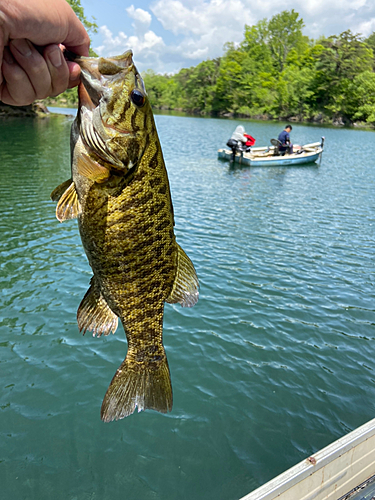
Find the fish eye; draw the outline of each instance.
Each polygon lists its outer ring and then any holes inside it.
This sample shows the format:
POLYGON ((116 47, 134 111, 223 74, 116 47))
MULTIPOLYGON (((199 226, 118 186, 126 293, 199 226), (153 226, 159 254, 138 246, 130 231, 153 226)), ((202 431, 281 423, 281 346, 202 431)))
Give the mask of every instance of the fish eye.
POLYGON ((142 92, 136 89, 135 89, 131 92, 130 96, 133 103, 138 107, 142 107, 145 103, 145 97, 142 92))

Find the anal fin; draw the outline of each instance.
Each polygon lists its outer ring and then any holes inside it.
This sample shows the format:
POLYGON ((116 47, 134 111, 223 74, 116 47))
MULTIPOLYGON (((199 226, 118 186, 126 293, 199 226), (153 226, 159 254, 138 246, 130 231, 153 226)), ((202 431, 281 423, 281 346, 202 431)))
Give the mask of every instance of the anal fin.
POLYGON ((91 281, 91 286, 82 300, 77 312, 77 320, 79 329, 84 335, 87 330, 93 332, 93 336, 98 336, 99 338, 102 334, 107 335, 111 332, 115 333, 118 326, 118 317, 109 307, 100 290, 99 286, 96 281, 94 276, 91 281))
POLYGON ((199 284, 197 275, 193 264, 190 259, 181 247, 177 244, 178 250, 178 259, 177 270, 175 280, 170 294, 166 301, 169 303, 179 303, 184 307, 191 307, 195 305, 199 297, 199 284))

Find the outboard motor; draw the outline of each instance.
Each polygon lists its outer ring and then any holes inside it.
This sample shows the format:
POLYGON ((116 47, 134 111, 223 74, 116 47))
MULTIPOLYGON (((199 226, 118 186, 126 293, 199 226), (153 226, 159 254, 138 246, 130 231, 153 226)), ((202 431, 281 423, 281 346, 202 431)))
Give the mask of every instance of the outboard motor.
POLYGON ((235 140, 231 138, 227 141, 227 145, 232 151, 232 160, 230 161, 234 162, 235 160, 236 151, 238 150, 239 145, 238 141, 235 140))

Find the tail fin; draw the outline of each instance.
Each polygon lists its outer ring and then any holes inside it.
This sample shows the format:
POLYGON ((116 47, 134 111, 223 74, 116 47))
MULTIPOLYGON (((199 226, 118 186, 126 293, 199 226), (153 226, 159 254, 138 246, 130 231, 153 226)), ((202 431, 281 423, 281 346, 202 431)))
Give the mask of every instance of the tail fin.
POLYGON ((108 422, 121 419, 130 415, 134 412, 136 407, 138 407, 138 412, 148 409, 152 409, 164 413, 171 411, 173 400, 169 368, 165 354, 162 359, 148 363, 138 364, 132 360, 126 358, 118 369, 105 395, 101 409, 101 418, 104 422, 108 422))

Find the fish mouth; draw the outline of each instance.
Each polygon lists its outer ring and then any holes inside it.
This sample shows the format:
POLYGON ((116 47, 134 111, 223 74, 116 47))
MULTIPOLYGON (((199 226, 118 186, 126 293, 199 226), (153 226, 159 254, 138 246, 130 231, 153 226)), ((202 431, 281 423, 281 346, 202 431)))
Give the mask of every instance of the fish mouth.
MULTIPOLYGON (((110 119, 114 102, 121 97, 128 87, 128 79, 130 83, 130 89, 134 80, 140 81, 144 91, 143 82, 137 71, 133 62, 133 52, 129 50, 120 56, 106 57, 89 57, 77 56, 69 52, 65 54, 66 58, 79 64, 81 71, 81 80, 78 86, 79 106, 77 121, 82 140, 87 150, 92 152, 106 162, 113 165, 114 170, 124 174, 125 165, 122 158, 118 157, 116 151, 112 151, 110 144, 112 139, 116 142, 124 140, 122 144, 126 150, 129 140, 136 137, 136 133, 132 128, 130 123, 125 124, 120 121, 110 119)), ((131 159, 131 167, 126 167, 129 175, 136 167, 143 154, 143 150, 140 156, 131 159)))
POLYGON ((64 54, 67 60, 73 61, 79 65, 81 69, 81 83, 79 86, 79 97, 82 102, 88 109, 92 109, 98 106, 101 99, 108 89, 108 83, 122 78, 124 74, 134 69, 133 54, 131 50, 126 51, 125 53, 119 56, 111 56, 106 58, 102 57, 89 57, 79 56, 65 49, 64 54), (84 86, 86 92, 83 90, 82 85, 84 86))

